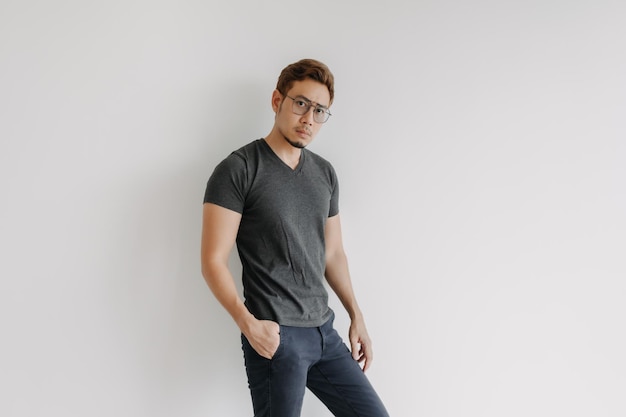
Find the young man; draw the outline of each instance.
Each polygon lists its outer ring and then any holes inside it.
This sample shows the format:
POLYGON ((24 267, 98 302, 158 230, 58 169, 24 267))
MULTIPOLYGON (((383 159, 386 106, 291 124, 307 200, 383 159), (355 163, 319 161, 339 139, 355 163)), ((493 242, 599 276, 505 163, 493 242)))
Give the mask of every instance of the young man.
POLYGON ((338 185, 335 173, 329 162, 306 149, 329 116, 334 93, 333 75, 325 65, 315 60, 306 59, 287 66, 281 73, 271 99, 275 120, 272 130, 265 138, 256 140, 234 152, 216 167, 208 182, 204 200, 201 258, 203 275, 214 295, 233 318, 242 332, 242 346, 255 417, 300 417, 305 387, 309 388, 335 416, 382 417, 389 415, 364 374, 372 362, 372 348, 361 311, 354 296, 342 239, 338 205, 338 185), (351 353, 333 327, 334 312, 328 307, 328 295, 324 285, 324 276, 352 319, 349 334, 351 353), (243 268, 244 303, 239 296, 227 264, 230 252, 236 242, 243 268))

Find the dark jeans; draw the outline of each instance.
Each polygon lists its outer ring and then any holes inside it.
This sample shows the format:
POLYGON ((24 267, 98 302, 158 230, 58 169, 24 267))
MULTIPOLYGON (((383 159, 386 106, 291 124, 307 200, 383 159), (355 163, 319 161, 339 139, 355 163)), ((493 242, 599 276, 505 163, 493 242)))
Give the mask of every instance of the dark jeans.
POLYGON ((308 328, 280 326, 280 344, 273 358, 269 360, 259 355, 251 346, 246 338, 242 334, 242 346, 255 417, 297 417, 301 415, 304 394, 307 387, 322 401, 335 416, 346 417, 388 417, 387 411, 358 364, 352 357, 349 350, 333 327, 333 317, 328 322, 319 327, 308 328))

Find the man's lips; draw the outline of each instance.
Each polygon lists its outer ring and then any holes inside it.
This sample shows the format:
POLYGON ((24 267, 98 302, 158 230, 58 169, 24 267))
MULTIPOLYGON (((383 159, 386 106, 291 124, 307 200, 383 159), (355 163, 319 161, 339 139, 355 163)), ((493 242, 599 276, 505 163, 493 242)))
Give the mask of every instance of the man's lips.
POLYGON ((305 129, 296 129, 296 131, 299 135, 310 136, 311 134, 311 132, 305 129))

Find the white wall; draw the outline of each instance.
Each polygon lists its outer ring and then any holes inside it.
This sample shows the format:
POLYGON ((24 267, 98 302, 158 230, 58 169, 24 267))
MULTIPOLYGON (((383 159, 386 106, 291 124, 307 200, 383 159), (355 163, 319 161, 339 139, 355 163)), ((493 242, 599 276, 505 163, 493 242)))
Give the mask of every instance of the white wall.
MULTIPOLYGON (((214 165, 232 150, 269 132, 273 115, 268 101, 280 69, 299 58, 312 57, 326 62, 336 74, 334 115, 310 148, 333 161, 341 180, 344 233, 355 286, 375 342, 376 360, 369 374, 393 416, 623 416, 626 367, 624 330, 626 283, 626 155, 624 115, 626 108, 626 8, 622 1, 472 1, 308 2, 116 1, 3 1, 0 5, 0 337, 0 416, 250 416, 251 411, 236 327, 210 294, 199 272, 200 213, 205 183, 214 165)), ((303 417, 329 415, 315 399, 307 396, 303 417)), ((345 335, 348 321, 341 309, 336 323, 345 335)))

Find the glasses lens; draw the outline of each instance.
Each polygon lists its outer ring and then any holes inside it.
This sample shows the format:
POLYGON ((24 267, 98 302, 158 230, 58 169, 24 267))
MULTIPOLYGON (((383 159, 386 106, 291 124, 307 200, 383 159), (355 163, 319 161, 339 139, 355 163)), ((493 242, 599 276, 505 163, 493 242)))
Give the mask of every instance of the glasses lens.
POLYGON ((325 123, 328 119, 330 115, 326 109, 322 108, 315 108, 313 109, 314 115, 314 120, 318 123, 325 123))
POLYGON ((292 110, 295 114, 302 115, 306 114, 310 108, 310 104, 300 99, 292 99, 292 110))

